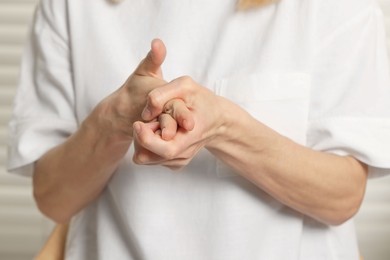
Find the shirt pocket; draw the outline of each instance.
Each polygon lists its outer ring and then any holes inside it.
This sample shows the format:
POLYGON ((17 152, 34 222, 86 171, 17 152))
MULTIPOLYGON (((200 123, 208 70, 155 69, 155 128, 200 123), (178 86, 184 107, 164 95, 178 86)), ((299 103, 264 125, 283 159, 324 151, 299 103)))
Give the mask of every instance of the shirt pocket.
MULTIPOLYGON (((245 75, 238 75, 218 80, 215 85, 215 93, 232 101, 250 113, 253 117, 274 130, 300 144, 304 145, 306 142, 306 132, 308 119, 310 90, 310 74, 299 72, 262 72, 258 73, 245 75)), ((233 170, 222 162, 217 159, 216 166, 216 172, 219 177, 238 176, 233 170)))

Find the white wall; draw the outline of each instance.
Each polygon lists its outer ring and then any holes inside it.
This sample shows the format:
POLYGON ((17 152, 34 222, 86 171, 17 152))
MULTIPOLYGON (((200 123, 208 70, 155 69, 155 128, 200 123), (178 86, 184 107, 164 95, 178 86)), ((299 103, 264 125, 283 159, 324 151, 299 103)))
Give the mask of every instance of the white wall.
MULTIPOLYGON (((31 184, 29 179, 12 176, 6 173, 5 167, 7 130, 6 125, 10 115, 12 99, 14 95, 18 72, 18 66, 23 43, 27 32, 27 23, 31 18, 34 5, 38 0, 0 0, 0 259, 11 260, 31 259, 43 242, 51 227, 51 223, 42 217, 36 209, 31 194, 31 184)), ((357 229, 362 252, 366 259, 383 260, 390 259, 390 177, 370 181, 363 206, 357 217, 357 229)), ((389 36, 390 34, 390 0, 379 0, 387 17, 386 22, 389 36)))

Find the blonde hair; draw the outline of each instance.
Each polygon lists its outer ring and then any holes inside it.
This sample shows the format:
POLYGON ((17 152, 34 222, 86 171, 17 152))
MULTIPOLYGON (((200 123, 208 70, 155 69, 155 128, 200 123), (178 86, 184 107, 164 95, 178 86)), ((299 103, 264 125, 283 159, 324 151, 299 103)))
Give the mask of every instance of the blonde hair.
MULTIPOLYGON (((247 10, 253 8, 264 6, 271 3, 278 1, 276 0, 238 0, 237 5, 237 9, 240 10, 247 10)), ((109 0, 110 2, 115 3, 119 3, 123 1, 124 0, 109 0)))
POLYGON ((276 0, 238 0, 237 7, 238 10, 246 10, 258 7, 261 7, 266 5, 278 1, 276 0))

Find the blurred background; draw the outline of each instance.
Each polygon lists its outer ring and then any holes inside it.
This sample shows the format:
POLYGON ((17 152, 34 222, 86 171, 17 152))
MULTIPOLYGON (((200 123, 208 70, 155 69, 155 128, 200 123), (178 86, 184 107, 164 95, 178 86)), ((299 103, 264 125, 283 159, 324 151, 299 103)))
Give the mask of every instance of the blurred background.
MULTIPOLYGON (((0 0, 0 260, 19 260, 32 259, 46 239, 52 228, 53 224, 39 213, 34 204, 32 197, 31 179, 11 175, 6 172, 5 164, 6 160, 7 124, 10 117, 13 97, 15 92, 19 70, 19 62, 28 29, 28 24, 32 17, 35 5, 39 0, 0 0)), ((356 224, 361 251, 366 260, 390 260, 390 177, 370 180, 363 206, 356 218, 356 224)), ((390 49, 390 0, 378 0, 385 14, 389 51, 390 49)))

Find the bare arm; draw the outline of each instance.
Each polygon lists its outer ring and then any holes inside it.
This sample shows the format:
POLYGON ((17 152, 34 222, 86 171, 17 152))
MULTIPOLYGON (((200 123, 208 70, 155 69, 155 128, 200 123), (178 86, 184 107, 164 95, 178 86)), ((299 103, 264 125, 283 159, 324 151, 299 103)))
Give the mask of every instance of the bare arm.
POLYGON ((54 227, 54 228, 49 237, 45 243, 43 247, 38 254, 34 259, 37 260, 63 260, 65 255, 66 239, 68 231, 68 224, 59 224, 54 227))
POLYGON ((183 77, 171 82, 158 91, 152 91, 149 95, 149 102, 143 115, 145 120, 162 111, 171 98, 182 98, 194 115, 196 125, 191 132, 180 132, 170 141, 161 140, 148 129, 143 122, 135 122, 135 139, 143 149, 139 149, 135 155, 135 161, 140 164, 153 164, 153 162, 171 167, 179 167, 187 164, 202 147, 206 147, 217 157, 236 170, 244 177, 284 204, 302 213, 327 224, 339 224, 347 220, 356 213, 361 203, 364 193, 367 175, 367 167, 352 157, 344 157, 315 151, 296 143, 281 135, 255 119, 240 107, 229 101, 212 93, 187 77, 183 77))
POLYGON ((339 156, 312 150, 296 143, 281 135, 254 119, 248 114, 229 102, 224 101, 226 110, 223 129, 215 139, 207 144, 207 148, 214 154, 237 171, 246 178, 281 202, 324 223, 335 225, 340 224, 352 217, 358 210, 364 195, 367 176, 367 167, 352 157, 346 156, 339 156))
POLYGON ((81 125, 79 129, 62 144, 49 151, 36 162, 33 178, 34 196, 38 206, 43 213, 57 222, 63 223, 68 222, 72 216, 98 196, 104 188, 132 142, 132 123, 140 118, 141 111, 145 104, 147 93, 157 86, 163 84, 160 66, 163 62, 165 57, 165 47, 161 41, 155 40, 148 55, 141 63, 134 73, 130 76, 124 85, 97 105, 91 113, 81 125))
POLYGON ((132 140, 129 135, 122 143, 122 147, 116 147, 107 140, 111 137, 100 134, 94 130, 93 123, 84 122, 80 129, 65 142, 49 151, 36 163, 33 178, 34 196, 39 209, 46 215, 59 223, 63 223, 68 222, 73 215, 97 197, 105 186, 116 168, 119 161, 126 151, 132 140), (111 149, 113 153, 106 152, 111 149))

